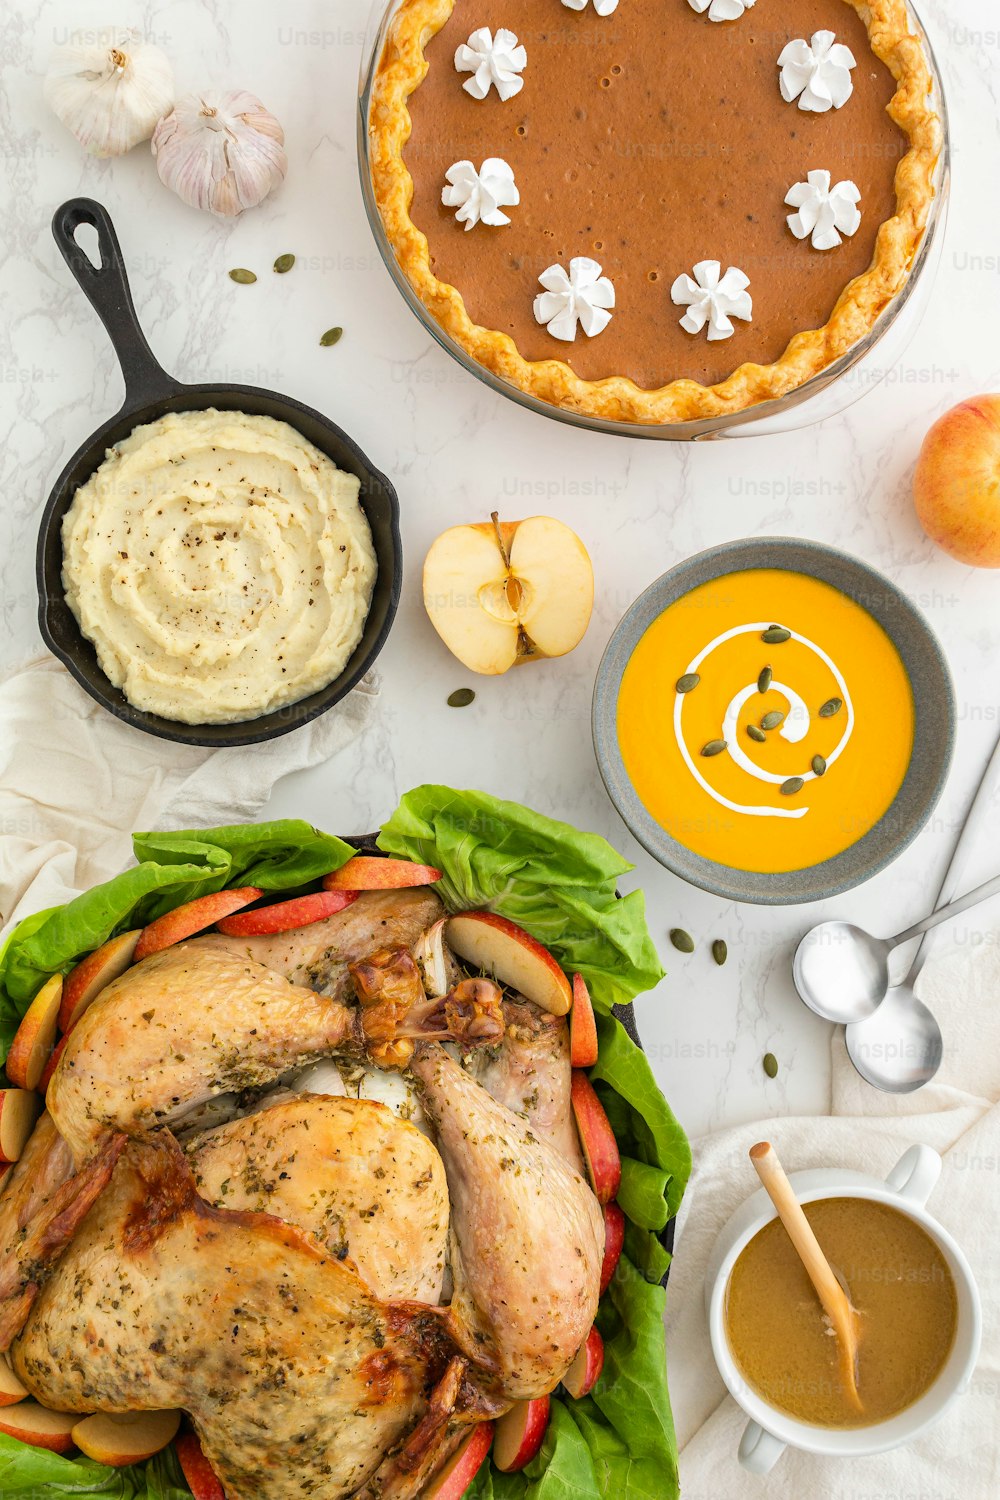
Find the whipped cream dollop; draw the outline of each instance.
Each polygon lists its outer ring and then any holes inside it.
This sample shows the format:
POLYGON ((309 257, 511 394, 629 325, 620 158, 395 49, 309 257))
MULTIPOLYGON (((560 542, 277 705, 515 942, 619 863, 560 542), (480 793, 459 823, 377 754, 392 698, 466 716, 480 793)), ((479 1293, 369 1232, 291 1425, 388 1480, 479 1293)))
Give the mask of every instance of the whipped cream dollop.
POLYGON ((843 179, 831 187, 830 173, 825 170, 812 170, 807 173, 807 179, 794 184, 783 201, 798 211, 785 217, 789 228, 798 240, 811 236, 812 247, 823 251, 842 244, 842 235, 852 236, 858 230, 862 215, 857 206, 861 196, 859 189, 853 181, 843 179))
POLYGON ((485 100, 492 86, 496 88, 501 100, 505 102, 516 95, 523 88, 524 80, 519 76, 528 61, 526 51, 514 33, 505 29, 499 29, 494 36, 489 27, 480 27, 456 50, 454 64, 457 71, 474 75, 463 82, 463 88, 476 100, 485 100))
POLYGON ((507 162, 499 158, 487 158, 478 171, 470 160, 455 162, 445 173, 448 184, 442 191, 442 201, 445 206, 457 208, 456 219, 464 225, 467 232, 480 222, 493 227, 510 224, 510 217, 501 211, 503 207, 516 206, 521 200, 512 169, 507 162))
POLYGON ((720 262, 705 260, 693 266, 694 278, 686 274, 678 276, 671 287, 671 298, 676 305, 687 305, 688 310, 680 320, 681 327, 690 334, 698 334, 708 324, 708 340, 713 341, 729 338, 734 333, 733 316, 750 322, 752 314, 752 299, 747 290, 749 279, 740 269, 730 266, 722 276, 720 262))
POLYGON ((707 11, 709 21, 720 22, 737 20, 750 8, 754 5, 755 0, 688 0, 689 5, 697 12, 701 14, 707 11))
POLYGON ((854 90, 850 70, 856 66, 856 58, 847 46, 837 42, 833 32, 824 30, 813 33, 810 44, 801 38, 789 42, 779 55, 781 97, 788 103, 798 100, 798 107, 803 111, 822 112, 843 106, 854 90))
POLYGON ((578 323, 588 337, 594 337, 608 327, 615 304, 615 292, 611 280, 602 274, 602 266, 589 257, 573 257, 568 272, 559 264, 550 265, 538 278, 544 291, 535 297, 533 307, 535 319, 555 338, 564 341, 575 341, 578 323))
MULTIPOLYGON (((683 713, 687 695, 677 691, 674 702, 673 727, 678 748, 692 776, 714 801, 733 812, 750 816, 797 819, 807 815, 809 806, 777 807, 739 803, 718 792, 703 775, 689 749, 683 734, 683 713)), ((726 751, 744 772, 755 779, 773 786, 779 786, 789 779, 788 774, 767 771, 755 764, 742 747, 739 734, 740 712, 747 701, 760 691, 755 681, 746 685, 735 694, 726 708, 720 730, 726 742, 726 751)), ((816 654, 832 673, 846 709, 845 724, 839 741, 826 758, 826 771, 830 770, 842 754, 852 736, 855 720, 853 703, 844 677, 831 657, 812 640, 793 630, 789 636, 816 654)), ((777 732, 787 743, 798 744, 804 740, 810 728, 811 717, 807 704, 793 688, 775 678, 771 683, 771 689, 783 695, 788 703, 788 713, 777 732)), ((744 634, 759 634, 769 628, 768 622, 758 621, 733 627, 714 638, 687 665, 686 674, 700 672, 706 659, 725 642, 744 634)), ((817 780, 816 771, 802 768, 798 774, 804 784, 817 780)))
MULTIPOLYGON (((603 17, 611 14, 616 10, 619 0, 593 0, 594 9, 597 15, 603 17)), ((563 5, 575 11, 583 11, 586 7, 589 0, 562 0, 563 5)))

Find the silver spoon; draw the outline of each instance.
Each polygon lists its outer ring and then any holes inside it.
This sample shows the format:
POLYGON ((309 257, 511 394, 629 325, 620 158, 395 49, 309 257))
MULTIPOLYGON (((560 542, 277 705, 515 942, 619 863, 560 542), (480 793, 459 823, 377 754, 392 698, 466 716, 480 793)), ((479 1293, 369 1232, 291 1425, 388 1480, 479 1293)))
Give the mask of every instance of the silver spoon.
POLYGON ((793 978, 800 997, 816 1013, 825 1019, 843 1024, 859 1023, 874 1014, 884 1002, 890 984, 888 958, 893 949, 1000 892, 1000 874, 936 911, 893 938, 879 940, 860 927, 841 921, 829 921, 814 927, 800 941, 793 961, 793 978))
MULTIPOLYGON (((943 1041, 940 1026, 930 1010, 914 993, 914 987, 932 940, 926 935, 917 947, 909 970, 900 984, 891 988, 873 1017, 846 1026, 845 1037, 846 1049, 858 1073, 869 1083, 882 1090, 901 1093, 912 1092, 930 1080, 939 1069, 943 1054, 943 1041)), ((959 888, 971 848, 979 834, 979 826, 989 811, 1000 777, 1000 741, 999 737, 967 814, 937 898, 937 905, 951 901, 959 888)))
MULTIPOLYGON (((912 992, 930 941, 926 934, 918 947, 905 980, 890 989, 874 1014, 846 1026, 845 1040, 850 1058, 860 1075, 873 1086, 892 1092, 910 1092, 926 1083, 938 1071, 943 1053, 942 1031, 932 1013, 912 992)), ((960 884, 967 858, 978 835, 978 827, 991 804, 1000 776, 1000 741, 999 737, 965 818, 951 859, 938 894, 937 905, 952 901, 960 884)))

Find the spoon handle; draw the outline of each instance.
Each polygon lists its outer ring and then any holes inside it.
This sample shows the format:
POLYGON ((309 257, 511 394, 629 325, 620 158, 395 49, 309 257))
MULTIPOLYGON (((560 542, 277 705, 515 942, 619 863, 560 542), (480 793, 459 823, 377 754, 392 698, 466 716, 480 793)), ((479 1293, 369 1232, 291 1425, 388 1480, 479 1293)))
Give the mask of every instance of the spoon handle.
POLYGON ((927 931, 948 919, 1000 893, 1000 875, 998 875, 954 901, 932 913, 924 919, 890 940, 890 947, 894 947, 927 931))
MULTIPOLYGON (((956 896, 968 856, 981 831, 981 824, 991 805, 1000 779, 1000 735, 983 772, 979 785, 966 813, 955 848, 941 884, 935 904, 936 909, 956 896)), ((929 948, 929 939, 920 943, 913 955, 905 982, 912 985, 921 969, 929 948)))
POLYGON ((857 1347, 858 1339, 857 1316, 842 1286, 834 1274, 772 1145, 768 1142, 759 1142, 749 1149, 750 1159, 812 1283, 820 1302, 836 1333, 840 1347, 845 1385, 853 1403, 861 1410, 856 1381, 857 1347))

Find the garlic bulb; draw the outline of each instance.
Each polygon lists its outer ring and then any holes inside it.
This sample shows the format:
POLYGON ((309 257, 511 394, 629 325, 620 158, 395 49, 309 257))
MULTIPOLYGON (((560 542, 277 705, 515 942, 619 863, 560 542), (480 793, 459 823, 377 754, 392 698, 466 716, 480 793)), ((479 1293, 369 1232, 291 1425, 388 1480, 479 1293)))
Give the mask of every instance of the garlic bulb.
POLYGON ((284 178, 287 168, 282 127, 255 96, 243 90, 223 93, 211 92, 183 97, 156 127, 151 143, 161 181, 188 204, 225 218, 235 216, 262 201, 284 178))
POLYGON ((160 48, 144 41, 136 30, 109 31, 107 43, 70 44, 59 49, 51 61, 44 85, 44 97, 60 121, 70 130, 84 148, 97 157, 119 156, 150 136, 156 123, 171 106, 174 95, 173 75, 169 60, 160 48))

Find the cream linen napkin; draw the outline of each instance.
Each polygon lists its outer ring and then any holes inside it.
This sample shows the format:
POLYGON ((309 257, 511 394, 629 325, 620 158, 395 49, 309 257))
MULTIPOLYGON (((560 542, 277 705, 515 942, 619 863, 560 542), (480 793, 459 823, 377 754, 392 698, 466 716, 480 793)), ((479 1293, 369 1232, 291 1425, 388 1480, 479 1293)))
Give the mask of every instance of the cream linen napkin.
POLYGON ((337 707, 300 729, 270 742, 241 749, 208 750, 164 742, 121 723, 89 698, 57 660, 47 657, 0 683, 0 924, 6 925, 34 912, 62 902, 123 869, 132 861, 131 834, 134 830, 207 827, 252 820, 280 777, 324 762, 360 734, 371 720, 380 689, 376 673, 370 673, 337 707))
MULTIPOLYGON (((852 1068, 839 1029, 833 1040, 832 1117, 770 1119, 723 1132, 694 1143, 695 1169, 678 1224, 677 1253, 668 1288, 667 1345, 683 1500, 895 1500, 997 1500, 1000 1495, 1000 987, 1000 936, 997 901, 982 909, 984 929, 960 928, 934 948, 915 988, 941 1022, 945 1040, 944 1063, 934 1081, 911 1095, 885 1095, 865 1084, 852 1068), (942 1153, 945 1168, 927 1206, 965 1249, 982 1296, 984 1320, 982 1354, 969 1389, 925 1439, 877 1457, 834 1461, 787 1450, 767 1477, 753 1477, 739 1467, 735 1453, 746 1418, 726 1392, 712 1359, 703 1296, 703 1274, 715 1237, 732 1212, 757 1186, 747 1159, 748 1148, 759 1139, 773 1140, 788 1170, 835 1164, 883 1178, 908 1145, 922 1141, 942 1153)), ((995 872, 995 818, 992 850, 982 871, 962 880, 966 889, 995 872)))

